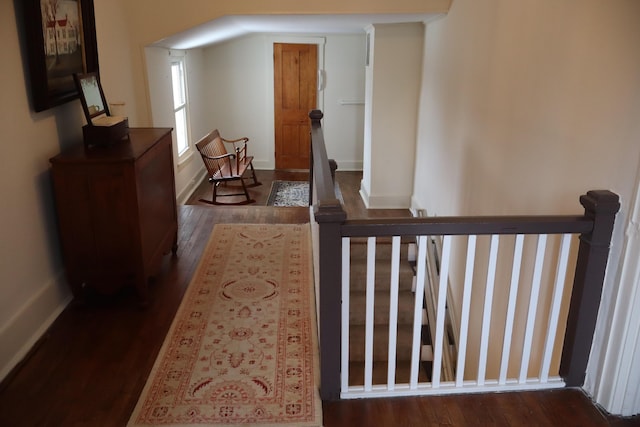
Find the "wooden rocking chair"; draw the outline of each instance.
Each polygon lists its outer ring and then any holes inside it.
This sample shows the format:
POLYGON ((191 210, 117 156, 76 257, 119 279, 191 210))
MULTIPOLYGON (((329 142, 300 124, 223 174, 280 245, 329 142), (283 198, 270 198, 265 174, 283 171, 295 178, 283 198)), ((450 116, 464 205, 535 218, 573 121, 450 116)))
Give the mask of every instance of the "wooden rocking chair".
POLYGON ((209 180, 213 185, 213 193, 212 200, 200 199, 200 201, 216 205, 242 205, 256 202, 250 196, 245 185, 243 176, 248 169, 251 170, 253 182, 249 187, 260 185, 261 183, 257 181, 256 175, 252 163, 253 156, 247 156, 247 146, 248 138, 245 137, 233 140, 228 140, 221 137, 218 130, 216 128, 196 143, 196 147, 201 155, 209 176, 209 180), (218 194, 217 189, 220 184, 230 181, 240 181, 243 192, 230 194, 218 194), (231 203, 222 203, 217 201, 217 197, 241 196, 244 195, 246 199, 239 202, 231 203), (233 144, 233 153, 228 152, 224 144, 225 143, 233 144))

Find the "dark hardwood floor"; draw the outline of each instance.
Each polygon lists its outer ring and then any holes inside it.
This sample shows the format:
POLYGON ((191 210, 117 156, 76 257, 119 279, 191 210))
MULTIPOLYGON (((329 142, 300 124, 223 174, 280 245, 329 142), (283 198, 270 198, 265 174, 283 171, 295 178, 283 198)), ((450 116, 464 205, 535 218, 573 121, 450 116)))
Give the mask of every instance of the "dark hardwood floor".
MULTIPOLYGON (((150 288, 151 304, 142 310, 132 289, 126 289, 114 296, 93 296, 83 304, 72 302, 62 313, 24 361, 0 385, 0 426, 125 426, 141 391, 215 223, 304 223, 309 221, 308 208, 277 208, 258 206, 267 197, 272 179, 293 179, 273 172, 259 171, 263 185, 250 190, 258 201, 255 205, 236 207, 216 207, 191 205, 179 206, 179 248, 176 257, 167 256, 161 271, 150 288)), ((461 426, 476 425, 623 426, 640 425, 640 419, 621 419, 603 415, 579 389, 545 392, 511 393, 420 398, 407 398, 324 402, 323 413, 325 426, 415 426, 446 425, 461 426)), ((349 214, 369 217, 407 215, 406 211, 366 211, 357 193, 360 178, 358 173, 342 172, 337 175, 349 214)), ((210 197, 210 185, 206 183, 201 188, 210 197)))

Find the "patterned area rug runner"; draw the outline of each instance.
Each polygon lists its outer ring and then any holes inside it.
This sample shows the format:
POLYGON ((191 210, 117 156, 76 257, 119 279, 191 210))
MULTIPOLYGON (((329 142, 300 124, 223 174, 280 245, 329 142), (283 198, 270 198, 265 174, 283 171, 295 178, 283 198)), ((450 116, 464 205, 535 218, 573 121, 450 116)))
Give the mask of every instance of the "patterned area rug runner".
POLYGON ((317 345, 313 299, 309 225, 250 225, 229 224, 216 226, 129 422, 128 426, 215 426, 219 425, 300 426, 322 426, 321 402, 318 393, 317 345))
MULTIPOLYGON (((266 205, 268 206, 291 207, 304 207, 309 206, 309 183, 306 181, 289 181, 275 180, 272 184, 269 196, 266 205)), ((336 181, 334 189, 337 199, 344 203, 343 197, 338 183, 336 181)))
POLYGON ((309 200, 309 183, 306 181, 290 181, 274 180, 271 189, 266 205, 269 206, 292 207, 298 206, 301 207, 308 206, 309 200))

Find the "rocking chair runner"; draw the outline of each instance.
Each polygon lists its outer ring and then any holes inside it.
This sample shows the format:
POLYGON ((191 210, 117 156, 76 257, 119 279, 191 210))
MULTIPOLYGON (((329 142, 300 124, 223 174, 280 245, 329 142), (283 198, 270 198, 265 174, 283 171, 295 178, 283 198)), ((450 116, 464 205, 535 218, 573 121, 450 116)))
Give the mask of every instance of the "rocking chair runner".
POLYGON ((247 156, 247 146, 248 138, 245 137, 232 140, 228 140, 221 137, 218 130, 216 128, 196 143, 196 147, 201 155, 209 176, 209 180, 213 185, 213 196, 211 201, 202 199, 200 201, 216 205, 238 205, 254 203, 256 201, 250 198, 243 176, 247 169, 251 170, 253 182, 250 187, 256 186, 262 184, 257 179, 252 163, 253 156, 247 156), (240 181, 243 192, 230 194, 217 194, 218 185, 229 181, 240 181), (246 199, 239 202, 231 203, 222 203, 217 201, 217 197, 241 196, 244 195, 246 199), (229 143, 233 145, 233 153, 228 153, 224 143, 229 143))

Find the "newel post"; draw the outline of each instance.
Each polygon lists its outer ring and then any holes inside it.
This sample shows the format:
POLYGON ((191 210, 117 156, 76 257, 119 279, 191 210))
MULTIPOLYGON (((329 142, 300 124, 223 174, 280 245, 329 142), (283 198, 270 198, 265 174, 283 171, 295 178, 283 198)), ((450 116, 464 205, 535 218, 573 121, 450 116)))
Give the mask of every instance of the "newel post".
POLYGON ((319 297, 319 311, 320 327, 319 340, 320 346, 321 380, 320 395, 322 400, 340 400, 341 344, 341 268, 342 263, 341 254, 342 239, 341 232, 341 224, 346 220, 346 214, 340 205, 334 206, 324 206, 320 203, 315 209, 315 218, 319 226, 319 280, 320 284, 319 297))
POLYGON ((585 209, 585 216, 593 220, 593 229, 589 232, 581 235, 578 255, 560 367, 560 375, 564 380, 567 387, 583 386, 584 382, 588 360, 592 344, 609 253, 615 218, 620 206, 618 195, 607 190, 590 191, 579 198, 585 209))

